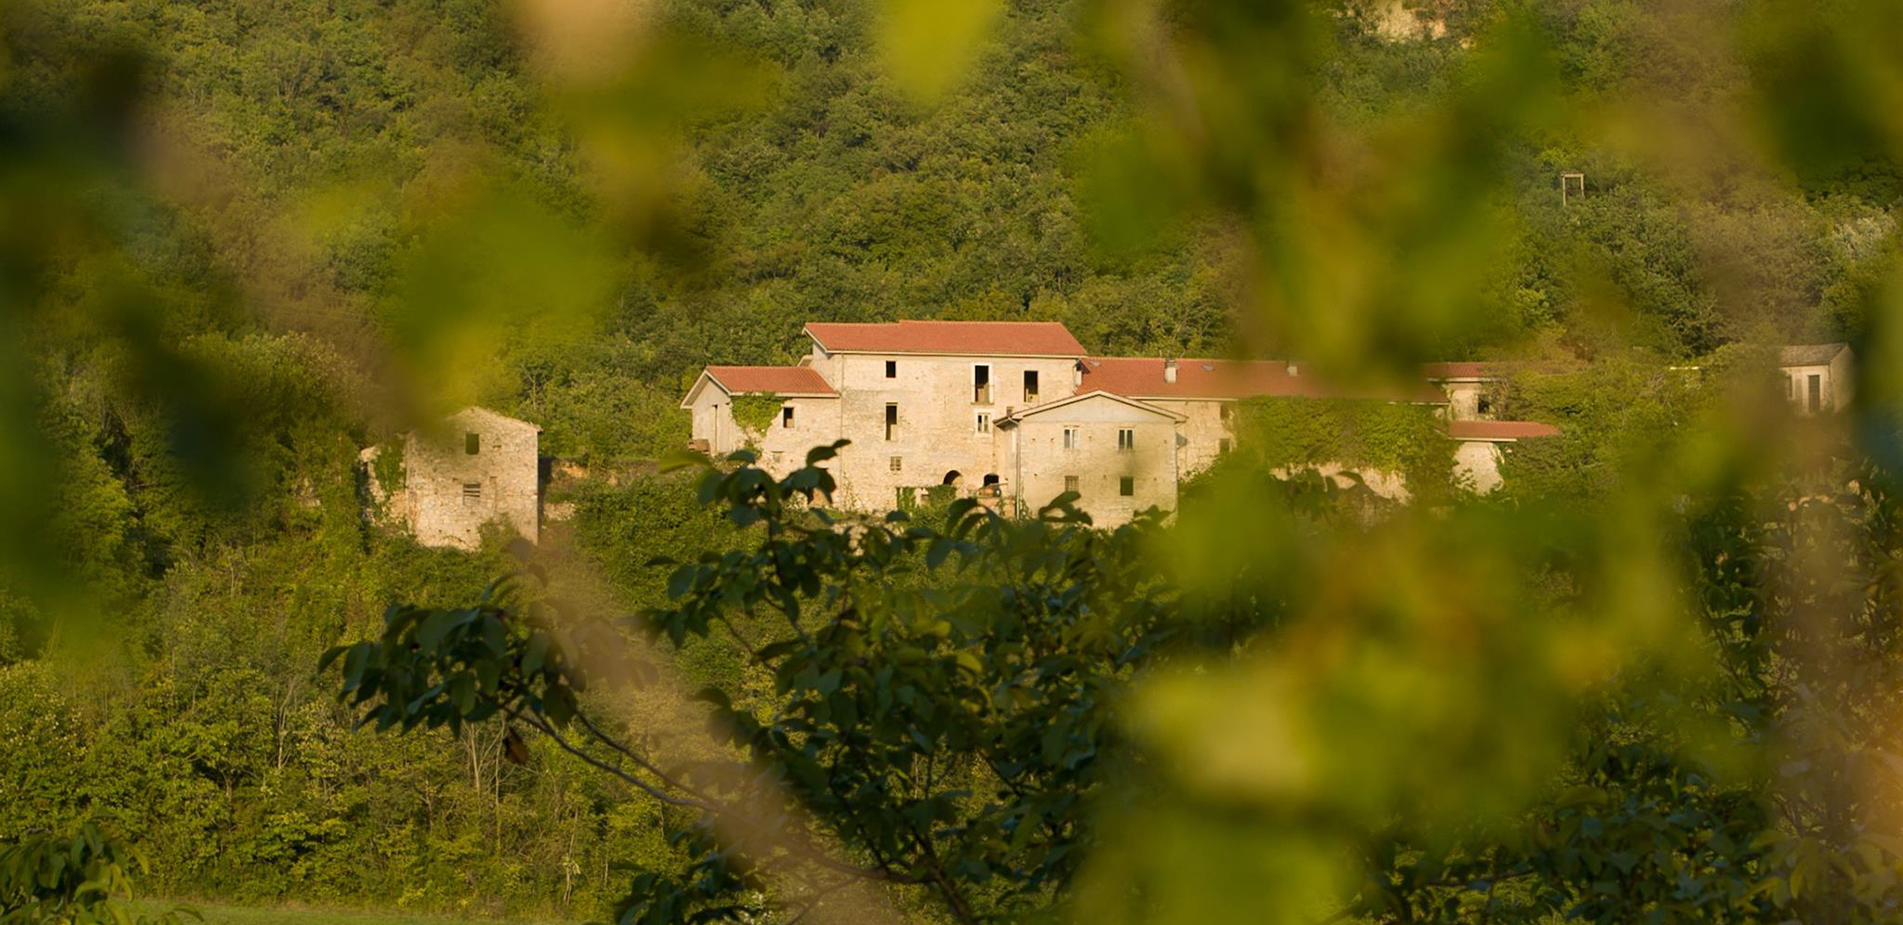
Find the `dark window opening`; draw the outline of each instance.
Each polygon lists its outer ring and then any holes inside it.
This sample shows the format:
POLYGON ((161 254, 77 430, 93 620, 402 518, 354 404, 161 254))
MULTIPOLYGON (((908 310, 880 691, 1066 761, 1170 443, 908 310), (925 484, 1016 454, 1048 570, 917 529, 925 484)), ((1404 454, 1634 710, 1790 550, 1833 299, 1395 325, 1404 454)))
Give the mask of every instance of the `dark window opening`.
POLYGON ((983 475, 982 484, 985 486, 997 486, 1000 482, 1000 478, 996 473, 983 475))
POLYGON ((1223 422, 1228 422, 1231 418, 1231 406, 1225 403, 1219 406, 1219 419, 1223 422))
POLYGON ((792 428, 794 420, 794 409, 789 406, 783 406, 781 410, 781 424, 783 428, 792 428))
POLYGON ((902 457, 894 456, 889 458, 889 470, 896 472, 902 470, 902 457))
POLYGON ((1119 479, 1119 495, 1126 497, 1134 496, 1134 481, 1133 477, 1126 476, 1119 479))
POLYGON ((1023 373, 1023 400, 1028 403, 1037 401, 1039 392, 1039 383, 1038 372, 1034 370, 1028 370, 1023 373))
POLYGON ((947 472, 942 481, 942 485, 954 485, 958 484, 962 474, 956 470, 952 470, 947 472))
POLYGON ((974 366, 973 385, 973 402, 982 404, 989 403, 991 399, 990 384, 990 366, 974 366))
POLYGON ((1126 428, 1118 430, 1118 449, 1121 451, 1128 451, 1134 449, 1134 430, 1126 428))
POLYGON ((480 435, 476 433, 465 433, 465 453, 469 455, 477 455, 480 451, 480 435))
POLYGON ((1476 403, 1477 414, 1489 414, 1492 410, 1492 404, 1489 397, 1482 395, 1477 398, 1476 403))
POLYGON ((885 369, 885 378, 892 379, 896 378, 897 370, 897 366, 896 361, 885 361, 884 367, 885 369))
POLYGON ((1813 374, 1808 376, 1808 409, 1812 412, 1818 411, 1822 408, 1821 375, 1813 374))
POLYGON ((1064 476, 1064 492, 1080 494, 1080 481, 1078 476, 1064 476))
POLYGON ((478 482, 467 482, 462 484, 462 496, 465 501, 476 501, 481 499, 482 491, 482 485, 478 482))
POLYGON ((886 404, 885 409, 885 439, 889 441, 895 439, 898 422, 898 404, 886 404))

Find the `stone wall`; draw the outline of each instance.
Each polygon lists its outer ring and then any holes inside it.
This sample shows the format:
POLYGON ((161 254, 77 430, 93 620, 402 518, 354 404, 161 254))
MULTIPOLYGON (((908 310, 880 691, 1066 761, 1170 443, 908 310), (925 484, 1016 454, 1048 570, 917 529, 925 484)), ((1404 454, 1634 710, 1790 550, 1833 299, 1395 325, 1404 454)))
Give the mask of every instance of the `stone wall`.
POLYGON ((843 438, 852 441, 833 466, 842 489, 839 505, 860 510, 887 510, 897 503, 902 489, 919 489, 942 485, 949 477, 964 495, 981 488, 988 474, 1007 484, 1011 477, 1002 464, 1002 441, 996 439, 996 422, 1010 411, 1026 406, 1023 373, 1034 370, 1038 376, 1038 405, 1074 395, 1075 362, 1067 359, 991 357, 844 354, 819 357, 811 362, 841 394, 832 423, 836 431, 817 443, 843 438), (991 387, 987 396, 973 394, 974 366, 989 366, 991 387), (888 439, 885 425, 887 404, 897 406, 897 425, 888 439), (886 363, 893 363, 893 376, 886 376, 886 363), (986 415, 982 430, 978 415, 986 415))
POLYGON ((404 499, 392 506, 393 513, 402 511, 415 538, 424 545, 473 548, 479 544, 481 527, 492 522, 502 523, 533 543, 539 539, 540 514, 539 427, 480 408, 469 408, 450 416, 440 427, 407 434, 404 441, 404 499))
POLYGON ((1179 434, 1176 420, 1099 393, 1016 421, 1009 436, 1011 471, 1007 477, 1016 481, 1016 494, 1031 513, 1067 490, 1072 478, 1081 497, 1078 503, 1100 527, 1127 523, 1136 512, 1152 507, 1175 508, 1178 487, 1177 446, 1179 434), (1119 431, 1132 432, 1132 446, 1120 447, 1119 431), (1067 446, 1065 432, 1074 432, 1073 442, 1067 446), (1132 494, 1121 493, 1126 478, 1132 494))
POLYGON ((1461 441, 1455 453, 1455 479, 1463 482, 1476 493, 1485 494, 1496 490, 1502 482, 1500 464, 1503 453, 1502 446, 1496 441, 1461 441))

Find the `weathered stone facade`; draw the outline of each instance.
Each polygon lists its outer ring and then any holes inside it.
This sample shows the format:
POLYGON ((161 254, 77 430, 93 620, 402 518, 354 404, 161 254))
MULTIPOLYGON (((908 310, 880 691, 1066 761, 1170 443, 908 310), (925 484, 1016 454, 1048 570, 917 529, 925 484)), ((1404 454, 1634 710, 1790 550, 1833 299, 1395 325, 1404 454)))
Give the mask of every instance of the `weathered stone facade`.
MULTIPOLYGON (((1235 440, 1230 418, 1237 401, 1254 397, 1348 397, 1324 387, 1293 362, 1165 358, 1091 357, 1059 323, 905 322, 886 324, 810 324, 813 350, 794 367, 708 367, 680 404, 692 414, 694 444, 717 455, 751 445, 768 471, 781 475, 801 465, 808 448, 842 439, 852 441, 830 465, 840 488, 833 501, 842 508, 874 512, 903 506, 926 492, 950 490, 1030 513, 1071 489, 1098 525, 1119 525, 1147 508, 1173 509, 1181 482, 1212 464, 1235 440), (733 414, 734 402, 752 396, 777 401, 777 413, 764 428, 749 431, 733 414)), ((1424 379, 1416 388, 1363 396, 1446 407, 1449 395, 1424 379)), ((1372 491, 1403 499, 1407 489, 1392 473, 1363 473, 1372 491)))
POLYGON ((498 522, 532 542, 539 540, 542 501, 539 450, 539 426, 480 408, 469 408, 448 417, 436 427, 402 436, 401 486, 385 486, 377 476, 377 450, 373 448, 363 453, 372 501, 384 505, 388 517, 403 526, 423 545, 476 548, 484 525, 498 522))

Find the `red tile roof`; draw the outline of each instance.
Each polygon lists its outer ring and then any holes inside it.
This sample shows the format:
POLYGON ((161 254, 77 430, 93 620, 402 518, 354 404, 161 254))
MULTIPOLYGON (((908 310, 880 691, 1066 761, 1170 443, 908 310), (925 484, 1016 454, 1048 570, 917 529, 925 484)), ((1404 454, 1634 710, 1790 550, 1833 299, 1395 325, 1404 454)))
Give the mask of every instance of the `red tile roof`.
POLYGON ((816 370, 809 367, 751 366, 707 366, 705 372, 730 393, 770 393, 778 395, 837 395, 835 391, 816 370))
POLYGON ((1449 422, 1448 431, 1451 437, 1462 440, 1493 440, 1497 441, 1556 436, 1560 433, 1559 429, 1551 425, 1536 422, 1518 421, 1465 420, 1449 422))
POLYGON ((1503 375, 1505 371, 1500 364, 1485 362, 1440 362, 1423 364, 1422 371, 1425 377, 1433 380, 1456 379, 1476 379, 1497 378, 1503 375))
POLYGON ((1363 398, 1438 403, 1449 401, 1441 390, 1424 381, 1415 386, 1391 388, 1347 389, 1332 387, 1297 367, 1299 375, 1290 375, 1285 361, 1251 361, 1187 358, 1177 360, 1177 378, 1174 383, 1165 380, 1165 359, 1159 358, 1092 357, 1086 360, 1082 389, 1100 389, 1135 398, 1173 398, 1236 399, 1261 396, 1335 398, 1363 398))
POLYGON ((828 352, 1081 357, 1087 352, 1062 323, 1053 322, 911 321, 888 323, 808 323, 804 331, 828 352))

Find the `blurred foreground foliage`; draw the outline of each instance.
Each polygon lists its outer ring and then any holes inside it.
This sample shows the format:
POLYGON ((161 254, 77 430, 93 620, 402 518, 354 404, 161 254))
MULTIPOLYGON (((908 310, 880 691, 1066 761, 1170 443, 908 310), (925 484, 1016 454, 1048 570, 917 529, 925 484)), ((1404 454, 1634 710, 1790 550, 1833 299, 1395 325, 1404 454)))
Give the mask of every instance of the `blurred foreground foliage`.
POLYGON ((89 821, 66 837, 37 833, 0 842, 0 921, 15 925, 175 925, 200 919, 194 911, 177 910, 149 916, 131 911, 131 873, 145 868, 144 858, 89 821))
POLYGON ((167 891, 483 912, 611 909, 619 921, 847 919, 1884 922, 1899 917, 1895 468, 1903 463, 1897 226, 1901 20, 1888 2, 1050 2, 671 2, 642 5, 412 0, 275 5, 0 2, 0 543, 0 839, 116 814, 167 891), (1265 418, 1290 445, 1210 475, 1172 521, 1093 531, 1061 504, 1025 522, 958 505, 928 520, 839 525, 814 507, 827 475, 723 467, 702 490, 628 466, 685 436, 672 404, 700 363, 790 360, 802 320, 918 317, 1060 319, 1099 352, 1296 354, 1347 379, 1397 378, 1422 359, 1528 358, 1500 397, 1502 411, 1562 424, 1562 438, 1517 447, 1501 494, 1373 510, 1313 473, 1262 471, 1339 454, 1369 467, 1438 457, 1420 421, 1265 418), (596 475, 521 581, 478 600, 504 553, 428 551, 364 526, 355 453, 436 412, 469 401, 528 416, 596 475), (1859 402, 1831 421, 1789 421, 1758 343, 1840 338, 1860 347, 1859 402), (309 670, 339 640, 346 705, 309 670), (399 739, 350 734, 363 717, 429 732, 399 739))

